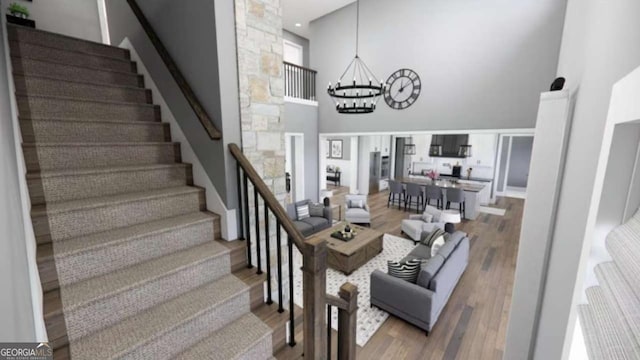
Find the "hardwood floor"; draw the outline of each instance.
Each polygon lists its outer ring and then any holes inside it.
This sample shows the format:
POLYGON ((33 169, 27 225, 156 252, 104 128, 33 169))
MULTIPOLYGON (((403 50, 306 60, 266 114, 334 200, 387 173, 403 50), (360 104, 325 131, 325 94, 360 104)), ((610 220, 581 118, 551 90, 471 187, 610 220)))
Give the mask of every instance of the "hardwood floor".
MULTIPOLYGON (((482 214, 474 221, 466 221, 456 225, 457 229, 466 232, 471 240, 470 258, 468 266, 431 333, 427 337, 423 331, 393 316, 389 317, 382 326, 363 348, 358 348, 358 359, 502 359, 512 291, 524 200, 512 198, 499 198, 496 206, 507 210, 505 216, 482 214)), ((387 208, 388 191, 368 196, 372 214, 372 227, 384 232, 400 236, 400 221, 407 217, 409 213, 393 208, 387 208)), ((348 188, 334 188, 334 195, 331 199, 332 204, 343 204, 348 188)))

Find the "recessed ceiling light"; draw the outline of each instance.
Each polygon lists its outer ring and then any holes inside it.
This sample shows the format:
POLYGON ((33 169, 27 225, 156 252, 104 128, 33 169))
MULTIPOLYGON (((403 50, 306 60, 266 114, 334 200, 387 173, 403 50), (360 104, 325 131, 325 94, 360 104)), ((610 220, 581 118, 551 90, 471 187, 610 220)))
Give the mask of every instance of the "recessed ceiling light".
POLYGON ((300 27, 303 25, 300 23, 296 23, 295 25, 296 27, 300 27))

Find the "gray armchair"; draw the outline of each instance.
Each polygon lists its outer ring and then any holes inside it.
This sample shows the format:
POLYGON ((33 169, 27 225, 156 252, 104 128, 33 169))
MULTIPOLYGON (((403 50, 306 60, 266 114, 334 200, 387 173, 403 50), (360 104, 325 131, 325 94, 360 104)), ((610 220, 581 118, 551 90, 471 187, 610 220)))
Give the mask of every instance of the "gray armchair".
POLYGON ((367 203, 367 195, 355 195, 351 194, 345 196, 345 210, 344 212, 346 221, 351 223, 362 224, 366 224, 370 226, 371 222, 371 218, 370 209, 367 203), (352 206, 354 202, 359 202, 357 201, 362 201, 363 207, 352 206))

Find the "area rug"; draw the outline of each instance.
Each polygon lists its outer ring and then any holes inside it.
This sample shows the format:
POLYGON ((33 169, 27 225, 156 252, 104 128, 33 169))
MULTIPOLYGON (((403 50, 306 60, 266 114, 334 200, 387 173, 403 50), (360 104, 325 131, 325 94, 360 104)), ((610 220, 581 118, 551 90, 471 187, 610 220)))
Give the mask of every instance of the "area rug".
POLYGON ((480 206, 479 208, 479 212, 485 213, 493 215, 504 216, 506 212, 506 209, 497 208, 485 206, 480 206))
MULTIPOLYGON (((341 285, 348 281, 358 286, 357 334, 356 339, 357 345, 364 346, 390 314, 375 307, 370 308, 370 274, 377 269, 387 272, 387 260, 399 260, 406 256, 414 247, 413 241, 392 235, 386 234, 383 237, 383 251, 364 265, 348 276, 331 268, 327 269, 327 290, 329 294, 337 295, 341 285)), ((294 303, 302 308, 302 275, 300 270, 296 270, 294 278, 294 303)), ((294 268, 299 269, 302 265, 302 257, 299 251, 294 251, 294 268)), ((332 311, 332 327, 337 330, 337 310, 332 311)))

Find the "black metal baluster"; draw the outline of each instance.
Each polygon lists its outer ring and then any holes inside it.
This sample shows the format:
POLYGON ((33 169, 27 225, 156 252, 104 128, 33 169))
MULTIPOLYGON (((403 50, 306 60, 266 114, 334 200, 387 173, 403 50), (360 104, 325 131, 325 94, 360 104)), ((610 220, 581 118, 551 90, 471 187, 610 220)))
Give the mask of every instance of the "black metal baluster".
POLYGON ((269 216, 269 210, 266 201, 264 203, 265 229, 265 233, 266 255, 266 262, 267 284, 267 299, 266 303, 269 305, 273 304, 272 297, 271 273, 270 252, 269 216))
POLYGON ((257 269, 256 274, 263 274, 261 267, 261 253, 260 234, 259 211, 259 206, 258 191, 254 184, 254 203, 255 211, 254 215, 255 219, 256 246, 257 248, 257 269))
POLYGON ((239 164, 237 164, 236 167, 237 172, 238 196, 238 217, 240 225, 240 230, 241 232, 240 237, 241 239, 245 239, 244 233, 243 220, 242 198, 241 177, 241 169, 239 164))
POLYGON ((331 346, 332 324, 332 307, 331 305, 327 305, 327 359, 330 360, 331 358, 332 350, 331 346))
POLYGON ((289 312, 290 312, 289 316, 290 338, 289 345, 292 347, 296 345, 295 338, 294 325, 294 293, 293 270, 293 245, 292 240, 290 236, 288 236, 288 250, 289 260, 288 258, 289 266, 289 312))
POLYGON ((283 302, 282 276, 282 264, 281 241, 281 225, 279 220, 277 220, 276 225, 277 254, 277 266, 278 288, 278 313, 284 313, 283 302))
POLYGON ((246 252, 247 262, 247 268, 253 268, 252 259, 251 243, 250 226, 249 204, 248 191, 248 177, 245 171, 243 178, 244 198, 243 200, 244 206, 245 219, 244 217, 245 224, 244 228, 245 228, 246 248, 247 254, 246 252))

